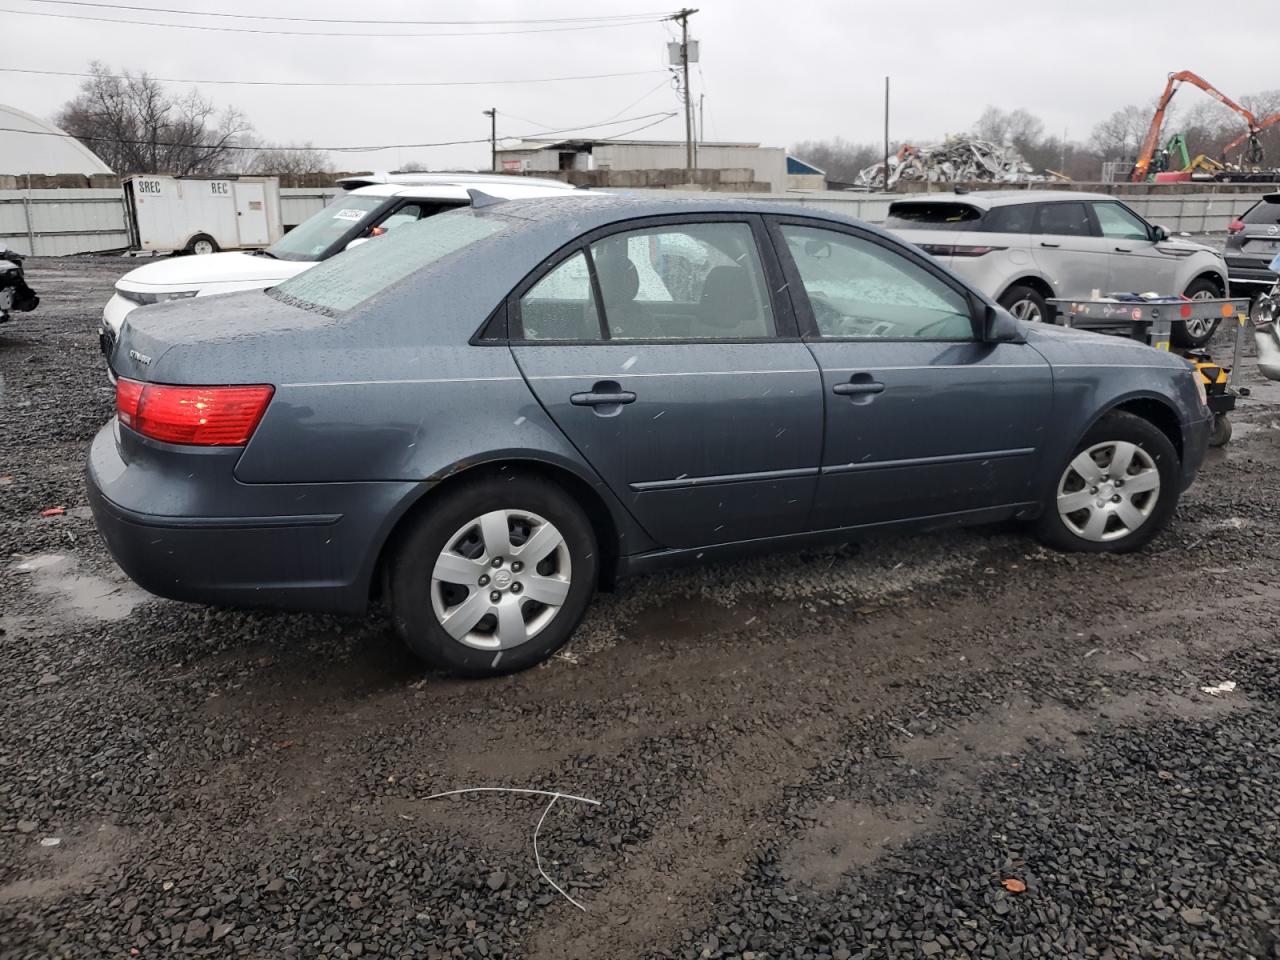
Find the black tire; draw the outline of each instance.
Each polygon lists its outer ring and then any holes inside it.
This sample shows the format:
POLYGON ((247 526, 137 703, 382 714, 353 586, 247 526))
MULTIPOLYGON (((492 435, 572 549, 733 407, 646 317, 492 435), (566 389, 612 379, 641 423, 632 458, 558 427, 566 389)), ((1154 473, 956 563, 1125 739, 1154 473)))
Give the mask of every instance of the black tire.
POLYGON ((1050 322, 1049 309, 1046 300, 1042 294, 1032 287, 1022 284, 1014 284, 999 297, 999 304, 1019 319, 1031 321, 1050 322), (1025 307, 1019 306, 1025 303, 1025 307))
MULTIPOLYGON (((1122 553, 1140 549, 1152 540, 1168 523, 1174 512, 1181 491, 1179 458, 1173 445, 1165 434, 1149 421, 1128 413, 1113 412, 1106 415, 1086 433, 1067 461, 1056 467, 1043 500, 1043 511, 1035 525, 1036 536, 1047 546, 1067 552, 1122 553), (1113 539, 1099 540, 1089 539, 1069 527, 1058 508, 1059 489, 1063 484, 1072 461, 1084 452, 1100 445, 1118 442, 1133 444, 1145 452, 1158 474, 1160 484, 1145 520, 1127 535, 1119 535, 1113 529, 1113 539)), ((1101 488, 1101 497, 1109 500, 1109 494, 1118 494, 1109 487, 1101 488)), ((1147 504, 1145 495, 1128 493, 1130 497, 1143 497, 1143 510, 1147 504)), ((1118 519, 1108 522, 1108 529, 1120 524, 1118 519)), ((1085 507, 1090 515, 1093 509, 1085 507)))
POLYGON ((1209 441, 1209 446, 1215 448, 1224 446, 1231 441, 1233 433, 1233 425, 1227 414, 1216 414, 1214 419, 1209 441))
MULTIPOLYGON (((1172 324, 1171 334, 1174 345, 1190 348, 1200 348, 1206 346, 1211 340, 1218 327, 1220 321, 1216 319, 1209 326, 1206 332, 1195 334, 1188 330, 1184 322, 1175 320, 1172 324)), ((1215 299, 1223 295, 1214 282, 1208 278, 1200 277, 1191 282, 1183 295, 1194 300, 1197 294, 1203 296, 1207 294, 1215 299)))
POLYGON ((190 239, 185 248, 185 253, 195 255, 217 253, 220 249, 216 241, 210 236, 206 234, 198 234, 190 239))
MULTIPOLYGON (((526 669, 546 660, 569 640, 593 597, 598 579, 598 552, 594 532, 588 517, 566 493, 551 482, 535 476, 505 473, 460 484, 429 504, 394 550, 388 581, 390 611, 396 628, 412 652, 431 666, 459 676, 474 677, 495 676, 526 669), (483 515, 498 510, 526 513, 545 520, 560 533, 570 562, 568 591, 558 610, 535 634, 515 647, 480 649, 453 637, 443 627, 433 605, 433 572, 443 551, 464 541, 449 542, 462 528, 483 515)), ((472 591, 498 591, 503 602, 516 602, 523 619, 533 624, 549 608, 507 595, 516 591, 514 586, 496 590, 498 583, 486 577, 487 586, 467 586, 467 593, 455 586, 443 588, 462 600, 470 596, 472 591)), ((479 633, 491 627, 496 638, 498 620, 487 613, 476 626, 479 633)), ((509 538, 513 542, 521 537, 517 519, 509 538)), ((497 577, 502 568, 476 567, 497 577)), ((482 543, 476 543, 477 556, 488 556, 482 543)), ((536 571, 522 571, 521 576, 544 571, 541 562, 536 571)), ((516 569, 508 556, 506 570, 516 569)))

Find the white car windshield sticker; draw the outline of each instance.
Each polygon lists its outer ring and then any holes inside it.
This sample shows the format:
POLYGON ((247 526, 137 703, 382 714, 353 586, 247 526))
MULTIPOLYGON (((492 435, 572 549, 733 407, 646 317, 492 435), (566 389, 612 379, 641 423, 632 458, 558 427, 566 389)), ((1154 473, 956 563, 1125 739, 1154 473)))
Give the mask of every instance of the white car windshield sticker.
POLYGON ((353 221, 357 221, 365 216, 366 211, 355 209, 343 209, 334 214, 334 219, 340 219, 353 221))

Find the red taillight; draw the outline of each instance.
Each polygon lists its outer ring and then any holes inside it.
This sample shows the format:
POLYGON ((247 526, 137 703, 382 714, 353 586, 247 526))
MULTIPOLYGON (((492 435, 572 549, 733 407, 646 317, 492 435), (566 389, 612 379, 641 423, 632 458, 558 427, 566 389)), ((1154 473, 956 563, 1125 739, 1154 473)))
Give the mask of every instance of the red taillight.
POLYGON ((1246 226, 1244 222, 1239 219, 1235 219, 1227 226, 1227 232, 1230 234, 1236 234, 1242 232, 1246 226))
POLYGON ((169 443, 205 446, 239 446, 247 443, 261 419, 274 392, 271 385, 227 386, 183 386, 143 383, 123 378, 117 378, 117 414, 122 424, 149 438, 169 443))

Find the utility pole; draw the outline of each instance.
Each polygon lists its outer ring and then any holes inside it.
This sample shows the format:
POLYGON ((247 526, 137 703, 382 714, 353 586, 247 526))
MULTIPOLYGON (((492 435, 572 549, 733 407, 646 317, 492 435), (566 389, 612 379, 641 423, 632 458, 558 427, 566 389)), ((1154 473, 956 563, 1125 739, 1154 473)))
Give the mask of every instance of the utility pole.
POLYGON ((680 59, 683 78, 686 128, 686 170, 691 183, 694 166, 692 101, 689 83, 689 55, 688 18, 698 10, 685 8, 667 18, 681 23, 680 59))
POLYGON ((495 173, 498 172, 496 149, 496 107, 494 107, 483 111, 483 114, 491 119, 491 134, 490 138, 491 148, 491 171, 495 173))
POLYGON ((889 178, 890 174, 889 165, 890 141, 890 118, 890 78, 886 75, 885 80, 884 136, 884 161, 883 165, 884 177, 884 191, 889 192, 889 178))

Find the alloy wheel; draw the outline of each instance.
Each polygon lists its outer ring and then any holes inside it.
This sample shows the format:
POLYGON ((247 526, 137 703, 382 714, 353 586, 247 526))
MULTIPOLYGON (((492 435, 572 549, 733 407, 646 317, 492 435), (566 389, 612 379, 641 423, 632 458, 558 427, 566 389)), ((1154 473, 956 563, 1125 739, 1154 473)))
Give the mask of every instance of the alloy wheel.
POLYGON ((1064 525, 1080 538, 1095 542, 1114 541, 1131 535, 1149 519, 1159 501, 1161 484, 1159 472, 1152 458, 1141 446, 1127 441, 1110 441, 1097 444, 1080 453, 1069 463, 1060 480, 1057 493, 1057 508, 1064 525))
MULTIPOLYGON (((1189 335, 1196 338, 1202 337, 1210 333, 1216 321, 1210 318, 1197 318, 1184 321, 1185 329, 1189 335)), ((1200 301, 1214 299, 1215 295, 1211 290, 1202 289, 1192 293, 1189 299, 1193 301, 1200 301)))
POLYGON ((570 553, 564 537, 551 521, 529 511, 502 509, 488 512, 464 524, 448 539, 433 568, 430 586, 433 612, 443 629, 457 642, 481 650, 504 650, 519 646, 536 636, 556 617, 568 596, 572 573, 570 553))
POLYGON ((1016 319, 1029 322, 1042 322, 1042 314, 1039 305, 1028 297, 1014 302, 1008 310, 1016 319))

